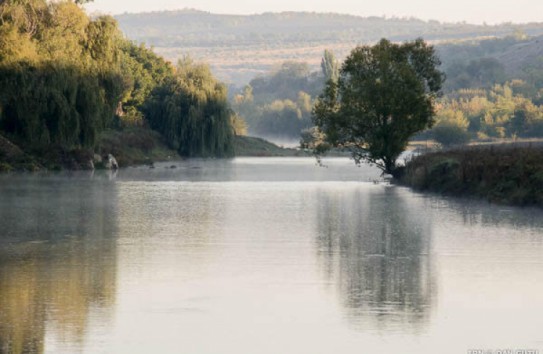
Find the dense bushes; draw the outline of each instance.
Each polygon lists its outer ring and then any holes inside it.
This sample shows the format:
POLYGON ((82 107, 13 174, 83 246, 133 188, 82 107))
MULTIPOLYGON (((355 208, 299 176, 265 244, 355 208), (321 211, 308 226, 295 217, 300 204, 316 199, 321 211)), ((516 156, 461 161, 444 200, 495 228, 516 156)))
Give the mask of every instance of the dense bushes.
POLYGON ((536 105, 539 92, 530 97, 525 95, 529 86, 524 80, 514 80, 503 85, 496 85, 489 89, 463 89, 450 93, 441 99, 438 105, 435 127, 425 135, 435 139, 444 146, 458 145, 468 142, 471 138, 481 140, 511 138, 530 138, 543 136, 543 105, 536 105))
POLYGON ((444 147, 449 147, 459 145, 464 145, 470 141, 470 135, 465 129, 460 126, 452 124, 440 124, 432 129, 432 136, 435 141, 444 147))
POLYGON ((226 89, 216 81, 208 70, 196 65, 174 67, 148 49, 124 39, 113 18, 106 16, 90 19, 78 5, 82 1, 7 0, 0 3, 0 132, 25 150, 38 153, 47 150, 69 151, 84 148, 91 151, 97 147, 99 135, 107 129, 149 125, 164 135, 169 144, 185 156, 228 156, 232 154, 232 115, 226 103, 226 89))
POLYGON ((285 62, 275 70, 266 75, 255 78, 246 87, 233 97, 233 110, 246 121, 249 133, 258 136, 293 140, 298 141, 302 131, 312 126, 311 113, 313 102, 313 97, 316 97, 322 88, 325 80, 325 75, 337 76, 337 62, 331 52, 326 51, 323 59, 322 72, 310 72, 309 67, 306 63, 285 62))
POLYGON ((494 202, 519 205, 538 205, 543 206, 543 145, 516 145, 476 146, 442 152, 430 153, 416 157, 407 164, 402 182, 421 190, 427 190, 446 194, 482 197, 494 202))
POLYGON ((183 156, 215 156, 224 157, 233 155, 233 129, 231 125, 231 112, 228 106, 226 88, 212 77, 210 70, 206 65, 196 64, 187 59, 179 62, 175 75, 166 79, 163 84, 156 87, 152 92, 144 110, 151 127, 161 133, 172 148, 177 150, 183 156))
POLYGON ((112 124, 117 106, 125 89, 120 68, 120 50, 118 46, 121 37, 114 20, 108 17, 99 17, 91 21, 77 5, 69 1, 47 3, 42 0, 4 1, 0 6, 1 21, 0 26, 0 100, 0 130, 24 146, 37 149, 52 145, 67 147, 82 146, 93 147, 99 133, 112 124))
POLYGON ((5 88, 0 91, 0 104, 2 108, 0 119, 0 129, 26 145, 38 148, 50 145, 92 147, 99 133, 111 124, 115 111, 123 90, 118 74, 99 75, 82 71, 72 66, 63 67, 51 64, 32 64, 22 63, 18 65, 4 66, 0 67, 0 87, 5 88))

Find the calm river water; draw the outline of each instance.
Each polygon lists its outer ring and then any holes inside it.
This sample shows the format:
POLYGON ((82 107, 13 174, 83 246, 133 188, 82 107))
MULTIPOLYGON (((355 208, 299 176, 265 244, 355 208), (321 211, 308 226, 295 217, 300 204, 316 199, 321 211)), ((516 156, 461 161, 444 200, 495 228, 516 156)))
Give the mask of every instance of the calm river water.
POLYGON ((196 160, 122 170, 115 174, 0 175, 0 352, 5 353, 269 353, 277 354, 360 353, 466 353, 470 350, 536 349, 543 353, 543 212, 419 194, 405 188, 372 182, 380 173, 369 166, 357 167, 348 159, 326 159, 326 167, 318 167, 311 158, 241 158, 230 161, 196 160))

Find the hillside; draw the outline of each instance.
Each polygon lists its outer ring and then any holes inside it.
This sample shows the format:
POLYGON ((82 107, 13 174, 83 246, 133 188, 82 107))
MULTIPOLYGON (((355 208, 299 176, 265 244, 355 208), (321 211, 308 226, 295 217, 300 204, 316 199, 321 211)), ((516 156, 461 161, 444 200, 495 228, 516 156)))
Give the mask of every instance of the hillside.
POLYGON ((341 59, 357 44, 370 43, 384 37, 397 41, 422 37, 431 42, 458 41, 498 37, 504 37, 516 32, 522 32, 530 36, 543 35, 543 23, 536 23, 517 25, 509 23, 494 26, 476 25, 461 23, 443 23, 436 21, 424 21, 412 18, 362 17, 328 13, 307 13, 301 12, 267 13, 256 15, 222 15, 193 10, 184 10, 134 14, 125 14, 117 16, 121 29, 131 39, 154 46, 156 52, 173 61, 188 53, 196 59, 202 59, 210 63, 215 73, 224 81, 240 85, 246 83, 255 76, 266 72, 279 63, 288 60, 308 62, 313 68, 318 66, 324 49, 330 49, 341 59))
POLYGON ((441 44, 437 46, 439 54, 445 66, 452 63, 481 58, 493 58, 500 62, 509 76, 515 76, 527 65, 536 63, 543 54, 543 35, 529 37, 524 35, 517 36, 479 40, 471 40, 455 41, 441 44))
POLYGON ((526 67, 532 65, 532 63, 542 65, 543 63, 543 35, 524 42, 512 45, 503 52, 496 55, 496 59, 504 65, 506 72, 512 75, 516 75, 526 67))

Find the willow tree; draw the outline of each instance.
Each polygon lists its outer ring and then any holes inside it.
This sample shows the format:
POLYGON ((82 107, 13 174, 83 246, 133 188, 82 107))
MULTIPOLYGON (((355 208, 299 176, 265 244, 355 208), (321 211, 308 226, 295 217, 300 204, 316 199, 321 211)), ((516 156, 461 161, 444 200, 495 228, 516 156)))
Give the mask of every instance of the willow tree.
POLYGON ((374 164, 387 173, 396 174, 396 160, 407 146, 409 138, 418 132, 432 126, 435 113, 435 99, 439 95, 444 77, 438 69, 440 62, 432 46, 428 45, 421 39, 401 44, 396 44, 384 39, 374 46, 361 46, 354 49, 346 59, 341 68, 337 82, 328 81, 313 110, 313 118, 318 131, 315 135, 321 139, 315 142, 316 152, 322 152, 332 147, 339 147, 349 149, 356 163, 364 161, 374 164))
POLYGON ((189 157, 200 156, 204 157, 209 156, 224 157, 233 155, 233 128, 231 124, 231 117, 232 113, 228 105, 226 87, 213 77, 208 66, 200 64, 196 64, 189 59, 184 59, 179 62, 174 76, 166 78, 163 84, 156 87, 150 95, 144 110, 147 119, 151 127, 161 133, 165 138, 170 146, 178 151, 180 155, 189 157))
POLYGON ((157 86, 162 85, 167 78, 173 76, 174 72, 174 67, 168 62, 143 45, 138 45, 128 40, 123 40, 121 43, 122 54, 121 65, 124 79, 128 88, 125 93, 122 99, 122 107, 124 115, 122 118, 123 124, 132 124, 139 125, 143 124, 144 119, 142 110, 151 93, 157 86))
POLYGON ((120 50, 118 44, 121 34, 112 18, 102 17, 92 20, 73 2, 65 1, 48 3, 44 0, 11 1, 0 2, 0 131, 27 147, 40 148, 53 144, 68 148, 80 146, 93 146, 99 133, 112 124, 115 110, 125 88, 121 79, 120 50))

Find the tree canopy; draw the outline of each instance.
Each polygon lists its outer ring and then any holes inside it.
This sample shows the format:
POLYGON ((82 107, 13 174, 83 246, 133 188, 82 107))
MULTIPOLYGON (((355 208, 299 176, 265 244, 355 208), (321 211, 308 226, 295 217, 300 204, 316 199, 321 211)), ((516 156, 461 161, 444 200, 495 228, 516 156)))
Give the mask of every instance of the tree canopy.
MULTIPOLYGON (((0 3, 0 133, 24 147, 36 151, 44 151, 53 145, 65 149, 94 148, 101 133, 106 129, 121 128, 128 125, 145 125, 159 131, 172 146, 185 155, 228 156, 232 154, 232 125, 235 121, 226 101, 226 88, 215 80, 206 66, 185 62, 176 68, 149 49, 125 39, 113 18, 109 16, 88 17, 80 5, 88 1, 7 0, 0 3)), ((243 129, 242 124, 238 122, 238 130, 243 129)))
POLYGON ((383 38, 379 43, 373 46, 361 46, 354 49, 346 59, 340 69, 338 81, 328 81, 313 110, 313 119, 319 133, 314 135, 321 138, 314 143, 317 153, 333 147, 348 148, 356 162, 367 161, 376 165, 385 172, 394 174, 396 170, 396 160, 405 149, 411 136, 420 131, 433 126, 435 110, 435 100, 440 92, 444 77, 438 69, 440 62, 432 46, 428 45, 421 39, 401 44, 395 44, 383 38))
MULTIPOLYGON (((285 62, 267 75, 260 76, 254 79, 236 95, 232 97, 232 107, 240 117, 246 121, 248 133, 258 136, 275 139, 298 140, 302 131, 312 126, 311 111, 313 99, 320 91, 323 85, 324 77, 320 72, 311 72, 307 62, 285 62)), ((329 60, 326 66, 332 68, 335 61, 333 55, 327 51, 329 60)))
POLYGON ((179 61, 175 75, 167 78, 164 82, 153 90, 148 101, 145 105, 144 110, 151 127, 161 133, 171 147, 179 151, 182 156, 217 156, 221 157, 233 155, 233 130, 231 117, 232 113, 228 105, 226 87, 214 79, 208 66, 192 62, 188 57, 179 61))
POLYGON ((40 149, 51 144, 66 147, 83 146, 92 148, 99 133, 113 123, 116 109, 126 87, 122 79, 123 75, 120 65, 121 50, 118 45, 123 39, 112 17, 100 17, 92 20, 72 1, 47 2, 43 0, 22 1, 6 1, 0 4, 0 131, 26 146, 40 149))

